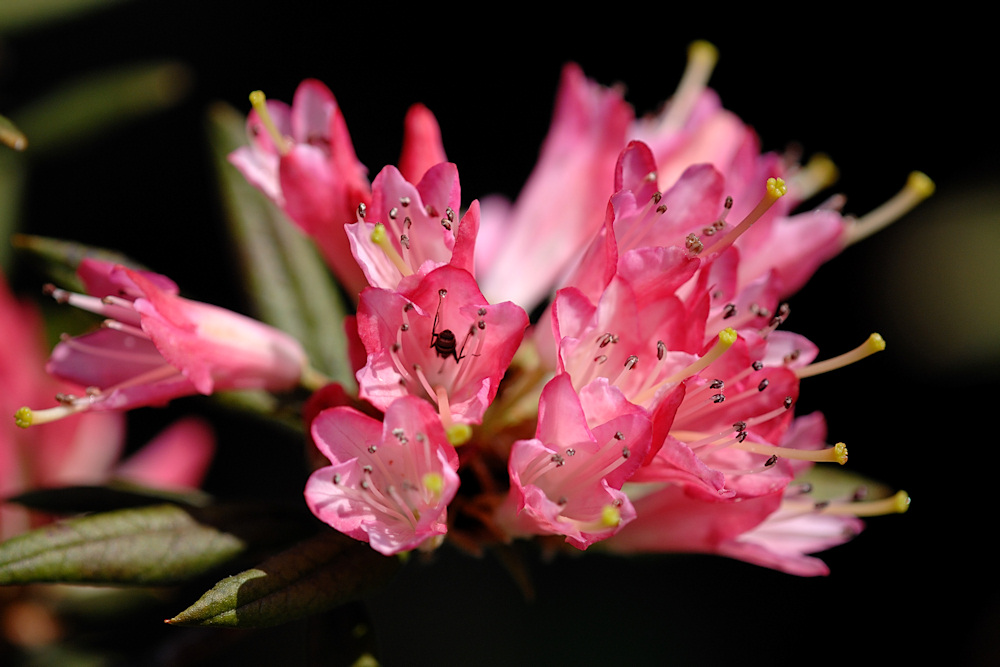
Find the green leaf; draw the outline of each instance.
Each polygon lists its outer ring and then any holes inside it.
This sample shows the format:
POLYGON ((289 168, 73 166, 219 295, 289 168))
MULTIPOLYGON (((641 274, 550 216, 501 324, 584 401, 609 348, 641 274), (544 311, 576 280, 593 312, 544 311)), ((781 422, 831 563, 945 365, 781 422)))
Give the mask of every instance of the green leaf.
POLYGON ((173 105, 185 95, 190 85, 191 75, 184 66, 172 62, 157 62, 126 66, 86 76, 61 86, 11 115, 22 132, 30 139, 31 145, 26 154, 36 158, 49 151, 73 145, 123 123, 173 105))
POLYGON ((76 274, 80 262, 86 258, 98 259, 124 265, 135 269, 148 270, 146 267, 117 251, 76 242, 25 234, 15 234, 11 239, 12 246, 18 250, 26 252, 42 263, 44 272, 59 286, 72 291, 85 292, 84 286, 76 274))
POLYGON ((64 20, 85 12, 116 4, 123 0, 4 0, 0 5, 0 34, 7 33, 57 20, 64 20))
POLYGON ((343 321, 346 312, 342 296, 314 246, 277 207, 251 185, 226 159, 230 152, 247 143, 243 116, 230 106, 219 103, 211 107, 208 119, 209 142, 216 166, 222 198, 257 317, 297 338, 303 345, 314 367, 349 389, 356 385, 348 360, 343 321))
POLYGON ((236 535, 199 522, 187 511, 171 504, 115 511, 62 521, 13 538, 0 545, 0 585, 48 582, 159 585, 176 583, 201 574, 231 559, 246 548, 245 540, 236 535))
POLYGON ((263 627, 280 624, 323 611, 359 598, 385 583, 399 566, 399 559, 380 555, 367 544, 330 531, 295 546, 266 560, 258 566, 222 580, 206 593, 193 605, 168 621, 168 624, 236 627, 263 627))
POLYGON ((102 512, 158 504, 166 502, 191 506, 206 506, 209 501, 208 495, 200 491, 169 491, 125 483, 113 482, 106 486, 78 486, 43 489, 23 493, 5 500, 32 509, 54 514, 77 514, 87 512, 102 512))
MULTIPOLYGON (((18 226, 20 222, 21 203, 24 197, 26 176, 24 155, 7 150, 0 150, 0 239, 9 239, 12 233, 18 226)), ((9 276, 9 265, 10 243, 4 242, 0 244, 0 266, 7 270, 9 276)))

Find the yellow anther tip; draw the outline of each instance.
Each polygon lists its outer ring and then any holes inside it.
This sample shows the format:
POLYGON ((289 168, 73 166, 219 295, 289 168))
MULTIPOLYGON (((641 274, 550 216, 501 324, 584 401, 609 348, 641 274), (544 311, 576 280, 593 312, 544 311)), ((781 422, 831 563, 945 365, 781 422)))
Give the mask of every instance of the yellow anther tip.
POLYGON ((444 478, 440 473, 432 472, 428 472, 423 476, 422 481, 423 487, 435 496, 440 496, 444 489, 444 478))
POLYGON ((900 490, 893 497, 893 503, 896 513, 905 513, 909 508, 911 500, 907 492, 900 490))
POLYGON ((446 429, 446 435, 450 444, 456 447, 460 446, 466 443, 471 439, 473 431, 470 425, 463 423, 454 423, 446 429))
POLYGON ((605 506, 602 508, 601 521, 602 525, 609 527, 617 527, 621 522, 621 513, 618 507, 610 504, 605 506))
POLYGON ((776 178, 772 177, 767 180, 767 191, 769 196, 775 199, 779 198, 787 193, 787 187, 785 181, 780 178, 776 178))
POLYGON ((845 465, 848 460, 848 451, 845 443, 841 442, 842 443, 837 443, 834 447, 834 454, 836 462, 841 465, 845 465))
POLYGON ((704 60, 714 65, 718 60, 719 56, 719 52, 716 46, 707 40, 696 40, 689 45, 688 52, 688 58, 691 60, 704 60))
POLYGON ((726 328, 719 333, 719 343, 723 345, 727 348, 731 346, 736 342, 738 335, 736 331, 732 328, 726 328))
POLYGON ((872 333, 867 341, 868 346, 872 352, 879 352, 884 350, 886 346, 886 343, 883 337, 877 333, 872 333))
POLYGON ((21 428, 27 428, 31 426, 33 421, 33 414, 30 408, 26 407, 20 407, 15 414, 15 421, 17 426, 21 428))
POLYGON ((922 172, 914 171, 909 176, 906 185, 907 189, 911 190, 923 198, 929 197, 934 193, 936 186, 932 179, 922 172))
POLYGON ((372 232, 370 238, 373 243, 380 245, 387 241, 387 234, 385 226, 381 223, 377 223, 372 232))
POLYGON ((831 158, 827 154, 819 153, 811 157, 805 168, 811 171, 815 172, 817 180, 825 186, 830 185, 837 181, 839 177, 839 169, 831 158))

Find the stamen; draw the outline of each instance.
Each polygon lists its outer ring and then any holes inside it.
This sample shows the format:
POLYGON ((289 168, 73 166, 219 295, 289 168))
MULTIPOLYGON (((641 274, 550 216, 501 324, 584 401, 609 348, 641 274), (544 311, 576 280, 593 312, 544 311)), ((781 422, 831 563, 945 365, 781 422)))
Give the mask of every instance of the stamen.
POLYGON ((273 143, 278 151, 282 156, 287 154, 291 149, 292 143, 279 132, 267 108, 265 95, 262 91, 258 90, 252 92, 249 97, 252 106, 257 111, 258 117, 270 135, 273 143))
POLYGON ((845 231, 843 242, 845 247, 864 239, 882 229, 898 219, 911 210, 918 204, 933 194, 936 185, 927 175, 920 172, 915 171, 910 174, 905 187, 895 196, 882 205, 856 221, 845 231))
POLYGON ((796 377, 801 379, 841 368, 885 349, 885 340, 877 333, 872 333, 865 342, 853 350, 833 358, 806 366, 795 370, 796 377))
POLYGON ((703 251, 707 253, 717 253, 723 251, 731 245, 759 219, 763 216, 774 203, 787 192, 786 183, 780 178, 768 178, 766 185, 766 193, 757 205, 738 225, 714 244, 703 251))
POLYGON ((392 244, 390 240, 384 224, 380 223, 375 225, 370 237, 371 241, 378 246, 393 263, 403 276, 409 276, 413 274, 412 270, 392 244))

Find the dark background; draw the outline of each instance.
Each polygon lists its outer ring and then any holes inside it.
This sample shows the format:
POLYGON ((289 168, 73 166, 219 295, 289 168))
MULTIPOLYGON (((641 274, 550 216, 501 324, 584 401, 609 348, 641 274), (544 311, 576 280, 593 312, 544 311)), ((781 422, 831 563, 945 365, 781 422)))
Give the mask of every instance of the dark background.
MULTIPOLYGON (((974 27, 918 20, 908 28, 823 17, 810 24, 788 18, 679 15, 669 9, 596 17, 581 28, 578 16, 548 24, 531 15, 439 18, 408 10, 334 11, 329 3, 288 0, 252 10, 248 3, 150 0, 128 3, 60 25, 19 32, 0 42, 0 107, 5 112, 82 73, 138 60, 171 59, 189 65, 193 87, 179 106, 33 165, 22 229, 120 249, 170 276, 197 298, 239 309, 244 305, 226 242, 204 137, 204 110, 218 99, 246 112, 251 89, 288 102, 301 78, 317 77, 331 86, 343 110, 359 156, 374 174, 397 158, 404 112, 420 100, 438 115, 448 157, 459 165, 465 202, 497 191, 514 197, 532 167, 549 122, 560 66, 571 59, 602 84, 622 83, 639 112, 650 111, 671 94, 683 70, 687 43, 700 37, 713 41, 722 53, 712 84, 727 105, 757 129, 768 150, 799 142, 808 153, 827 151, 839 166, 850 213, 864 214, 894 194, 914 168, 936 180, 939 192, 920 211, 828 263, 792 302, 790 329, 807 334, 828 357, 852 347, 875 329, 890 343, 885 353, 844 371, 806 381, 800 407, 825 411, 832 440, 848 441, 852 469, 911 492, 913 507, 906 515, 873 519, 859 538, 824 555, 833 573, 824 579, 801 579, 718 558, 686 556, 624 561, 593 556, 533 564, 538 599, 528 604, 495 560, 474 561, 444 549, 433 564, 409 568, 368 606, 386 664, 785 664, 899 661, 947 650, 949 664, 994 665, 1000 656, 1000 602, 991 541, 995 526, 992 453, 998 370, 996 232, 997 137, 994 116, 985 101, 998 62, 974 27)), ((231 422, 220 431, 220 453, 208 485, 215 492, 294 493, 301 481, 292 450, 231 422), (227 466, 253 466, 232 488, 227 466)), ((313 622, 254 635, 255 664, 269 664, 270 656, 335 665, 337 637, 313 622)), ((168 421, 170 413, 143 410, 134 419, 134 434, 168 421)), ((15 285, 32 291, 37 278, 17 272, 15 285)))

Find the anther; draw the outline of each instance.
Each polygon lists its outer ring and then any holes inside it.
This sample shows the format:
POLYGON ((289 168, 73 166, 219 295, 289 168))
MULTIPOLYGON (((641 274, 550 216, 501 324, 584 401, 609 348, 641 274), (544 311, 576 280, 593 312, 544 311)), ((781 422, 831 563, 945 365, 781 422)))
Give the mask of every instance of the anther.
POLYGON ((598 343, 600 348, 604 348, 609 344, 617 343, 619 339, 617 336, 609 332, 599 337, 596 342, 598 343))
POLYGON ((665 343, 660 339, 657 343, 657 357, 658 361, 663 359, 667 352, 665 343))
POLYGON ((777 461, 779 457, 775 454, 774 454, 764 463, 764 467, 770 467, 774 465, 777 461))
POLYGON ((363 220, 366 215, 366 208, 367 210, 366 203, 362 202, 358 205, 356 213, 358 218, 363 220))
POLYGON ((614 438, 617 440, 623 440, 625 436, 624 435, 621 431, 616 431, 614 438))
POLYGON ((769 380, 766 378, 759 383, 757 388, 759 392, 761 392, 765 390, 769 384, 769 380))
POLYGON ((690 233, 686 238, 685 245, 687 250, 693 254, 696 255, 700 254, 704 249, 704 245, 696 234, 690 233))
POLYGON ((724 381, 720 379, 715 379, 710 383, 709 387, 716 390, 724 388, 724 381))
POLYGON ((763 370, 764 366, 763 362, 759 360, 755 360, 752 364, 752 368, 754 371, 758 371, 763 370))
POLYGON ((398 213, 398 209, 397 207, 393 207, 389 210, 388 214, 389 218, 393 220, 397 218, 398 213))
POLYGON ((404 197, 400 197, 399 202, 400 200, 400 205, 404 207, 404 208, 409 206, 411 202, 411 199, 407 196, 402 196, 404 197))
POLYGON ((721 394, 716 394, 712 396, 712 401, 717 404, 725 401, 725 395, 720 393, 721 394))
POLYGON ((729 303, 724 307, 723 314, 723 319, 727 319, 735 316, 737 310, 735 304, 729 303))
POLYGON ((566 456, 567 456, 571 457, 575 455, 576 451, 572 448, 568 448, 565 452, 566 456))

